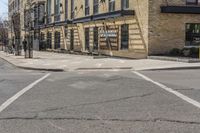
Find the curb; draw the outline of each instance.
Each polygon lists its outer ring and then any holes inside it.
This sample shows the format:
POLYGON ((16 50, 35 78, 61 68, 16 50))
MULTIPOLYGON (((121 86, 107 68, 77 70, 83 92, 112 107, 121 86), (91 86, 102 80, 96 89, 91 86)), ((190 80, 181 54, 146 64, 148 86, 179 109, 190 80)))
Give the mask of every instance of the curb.
POLYGON ((9 61, 3 57, 0 56, 1 60, 2 58, 3 60, 17 68, 28 70, 33 70, 42 71, 46 71, 59 72, 63 72, 66 70, 62 69, 51 69, 41 68, 37 68, 29 67, 19 66, 9 61))
MULTIPOLYGON (((58 72, 62 72, 69 71, 71 70, 66 70, 63 68, 64 69, 60 68, 56 69, 48 68, 40 68, 32 67, 28 67, 17 65, 14 63, 10 61, 4 57, 0 56, 0 58, 7 62, 15 67, 22 69, 31 70, 45 71, 58 72)), ((182 66, 184 67, 179 66, 181 67, 176 67, 160 68, 154 68, 140 69, 142 70, 138 69, 137 71, 152 71, 167 70, 179 70, 194 69, 200 69, 200 66, 182 66)), ((135 70, 134 67, 105 67, 101 68, 77 68, 72 70, 75 71, 79 71, 84 70, 82 71, 86 70, 84 71, 95 70, 93 71, 98 70, 135 70)))
POLYGON ((44 71, 57 72, 63 72, 66 70, 62 69, 53 69, 39 68, 28 67, 20 66, 15 66, 21 69, 30 70, 44 71))
POLYGON ((166 70, 183 70, 196 69, 200 69, 200 66, 189 66, 187 67, 178 67, 164 68, 157 68, 153 69, 155 68, 150 69, 138 70, 141 71, 153 71, 166 70))
POLYGON ((200 59, 197 59, 193 58, 195 59, 189 58, 182 58, 170 57, 162 56, 164 57, 160 56, 148 56, 148 59, 156 60, 167 61, 181 62, 186 63, 199 63, 200 61, 200 59))
POLYGON ((115 69, 122 70, 133 70, 133 67, 106 67, 102 68, 78 68, 74 70, 117 70, 115 69))

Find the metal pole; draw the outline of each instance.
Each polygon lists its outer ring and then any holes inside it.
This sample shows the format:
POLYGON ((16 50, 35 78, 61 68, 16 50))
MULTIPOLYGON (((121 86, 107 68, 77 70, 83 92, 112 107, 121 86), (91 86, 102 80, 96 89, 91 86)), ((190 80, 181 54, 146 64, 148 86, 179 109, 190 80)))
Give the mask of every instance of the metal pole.
MULTIPOLYGON (((30 12, 30 7, 28 7, 29 9, 28 9, 28 43, 27 44, 28 44, 28 58, 30 58, 30 19, 31 19, 31 12, 30 12), (29 16, 30 15, 30 16, 29 16), (30 18, 29 18, 30 17, 30 18)), ((28 5, 29 6, 29 3, 27 3, 28 5)))
POLYGON ((199 47, 199 60, 200 58, 200 45, 199 47))

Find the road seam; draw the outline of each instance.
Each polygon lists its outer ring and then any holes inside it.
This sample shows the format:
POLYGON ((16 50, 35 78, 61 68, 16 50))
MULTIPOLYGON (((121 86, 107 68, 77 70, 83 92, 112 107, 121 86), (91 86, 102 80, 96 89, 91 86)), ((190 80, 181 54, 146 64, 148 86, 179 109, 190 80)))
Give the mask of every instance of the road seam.
POLYGON ((185 101, 191 104, 200 109, 200 103, 197 101, 193 99, 192 99, 185 95, 179 92, 174 90, 174 89, 168 87, 158 82, 153 80, 146 76, 136 71, 133 72, 133 73, 146 80, 147 81, 148 81, 160 87, 168 92, 173 94, 185 101))
POLYGON ((42 81, 51 75, 49 72, 48 74, 47 74, 34 82, 30 84, 26 87, 17 93, 6 101, 0 106, 0 113, 3 111, 10 105, 20 97, 35 86, 42 81))
POLYGON ((48 121, 53 120, 51 121, 60 120, 65 120, 82 121, 94 121, 111 122, 145 122, 143 123, 152 122, 165 122, 172 123, 187 124, 196 125, 200 125, 200 122, 196 121, 191 121, 177 120, 162 118, 145 119, 121 119, 117 118, 109 119, 96 118, 84 117, 39 117, 35 116, 33 117, 12 117, 4 118, 0 118, 0 121, 11 120, 42 120, 40 121, 46 120, 48 121))

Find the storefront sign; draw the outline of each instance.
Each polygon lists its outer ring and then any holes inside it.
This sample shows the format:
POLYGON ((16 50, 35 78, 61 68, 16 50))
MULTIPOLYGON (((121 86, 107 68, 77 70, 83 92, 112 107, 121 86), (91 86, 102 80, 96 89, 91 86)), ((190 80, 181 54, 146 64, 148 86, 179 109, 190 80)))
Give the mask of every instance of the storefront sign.
POLYGON ((100 31, 100 37, 106 37, 104 38, 113 37, 117 37, 117 31, 115 30, 111 31, 113 30, 108 31, 110 30, 105 31, 101 30, 103 31, 100 31))
POLYGON ((105 50, 118 50, 119 40, 119 27, 114 26, 110 26, 106 28, 103 27, 101 28, 99 33, 100 39, 100 49, 105 50))

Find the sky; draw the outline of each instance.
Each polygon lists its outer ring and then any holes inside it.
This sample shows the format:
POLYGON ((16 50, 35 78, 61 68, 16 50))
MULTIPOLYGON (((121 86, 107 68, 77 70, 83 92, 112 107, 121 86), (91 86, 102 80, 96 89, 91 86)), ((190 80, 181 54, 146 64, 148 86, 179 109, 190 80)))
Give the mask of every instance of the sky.
POLYGON ((8 10, 7 12, 8 8, 8 3, 7 5, 8 1, 9 0, 0 0, 0 17, 3 17, 4 18, 8 16, 7 14, 8 10))

